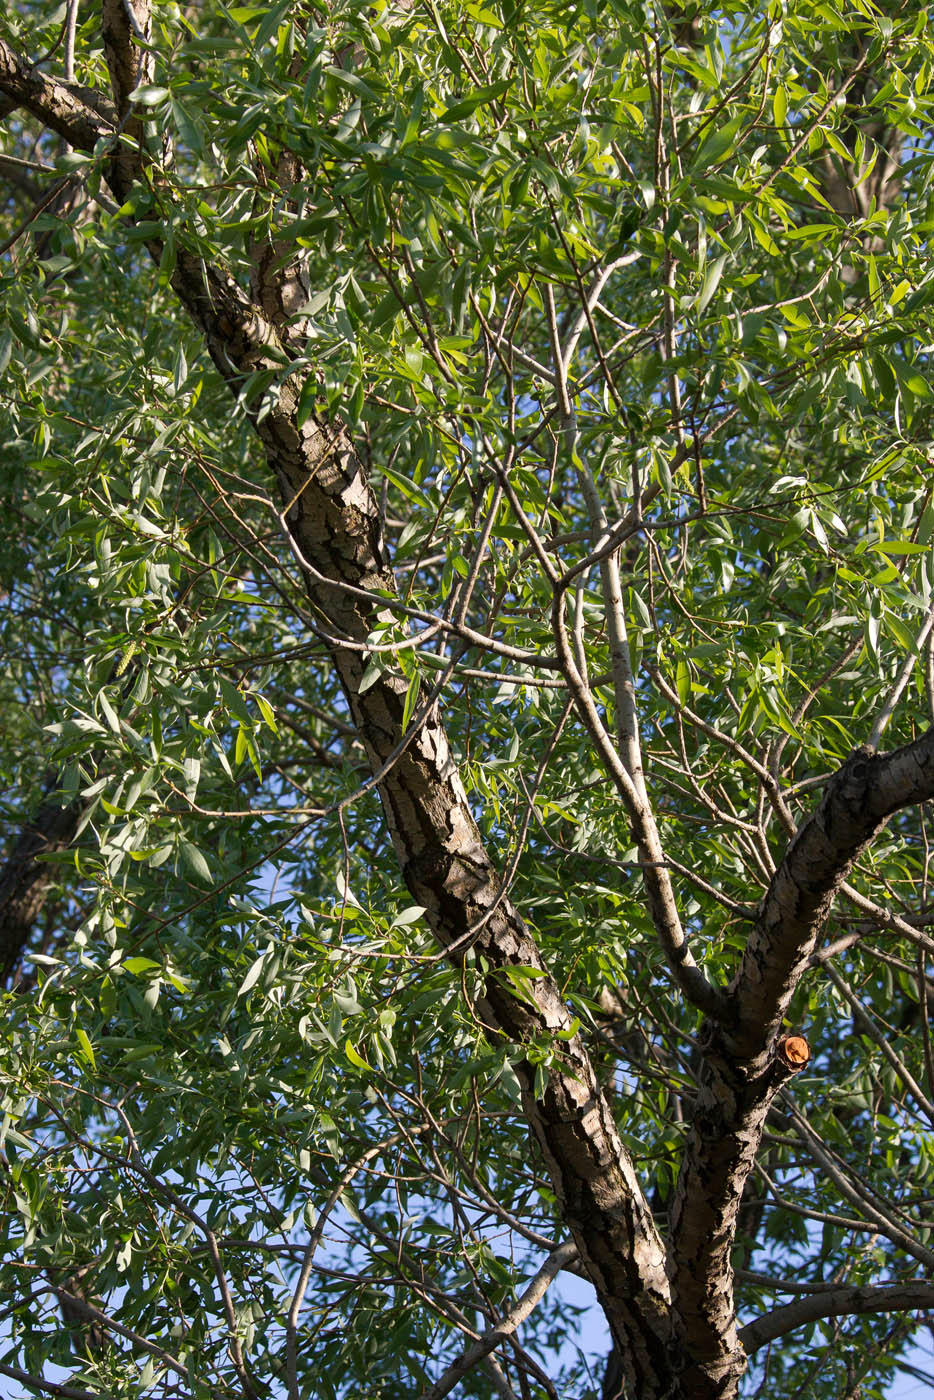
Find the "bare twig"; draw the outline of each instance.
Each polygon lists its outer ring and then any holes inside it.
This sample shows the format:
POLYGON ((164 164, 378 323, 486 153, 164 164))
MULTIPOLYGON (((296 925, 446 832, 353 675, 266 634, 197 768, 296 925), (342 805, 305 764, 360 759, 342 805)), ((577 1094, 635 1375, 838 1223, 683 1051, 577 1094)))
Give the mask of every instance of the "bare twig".
POLYGON ((431 1388, 423 1392, 421 1400, 442 1400, 469 1371, 516 1331, 520 1324, 530 1315, 560 1271, 577 1258, 577 1249, 572 1241, 559 1245, 548 1257, 509 1313, 465 1351, 461 1357, 451 1365, 431 1388))

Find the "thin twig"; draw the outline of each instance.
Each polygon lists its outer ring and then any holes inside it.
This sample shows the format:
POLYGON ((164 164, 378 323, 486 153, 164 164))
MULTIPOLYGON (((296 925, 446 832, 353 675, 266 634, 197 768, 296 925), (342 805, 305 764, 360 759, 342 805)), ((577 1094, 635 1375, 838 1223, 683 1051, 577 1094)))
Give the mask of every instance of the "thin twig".
POLYGON ((528 1317, 540 1301, 558 1273, 577 1258, 577 1247, 571 1240, 561 1245, 550 1254, 509 1313, 465 1351, 462 1356, 449 1367, 434 1385, 422 1393, 421 1400, 442 1400, 470 1370, 517 1330, 518 1326, 528 1317))

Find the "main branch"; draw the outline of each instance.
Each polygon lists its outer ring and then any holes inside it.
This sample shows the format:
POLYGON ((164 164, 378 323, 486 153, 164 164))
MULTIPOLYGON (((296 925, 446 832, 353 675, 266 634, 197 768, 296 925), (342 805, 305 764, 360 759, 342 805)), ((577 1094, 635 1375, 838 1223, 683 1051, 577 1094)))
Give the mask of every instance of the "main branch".
MULTIPOLYGON (((671 1393, 669 1294, 664 1249, 634 1170, 560 989, 545 968, 533 938, 505 891, 480 835, 448 744, 438 705, 432 705, 403 733, 407 680, 390 668, 363 690, 367 640, 396 590, 383 543, 379 511, 361 461, 341 423, 313 415, 302 422, 298 408, 308 368, 289 373, 290 347, 227 270, 180 247, 171 285, 201 334, 218 370, 238 399, 249 375, 272 370, 279 382, 268 413, 251 413, 284 502, 284 517, 304 568, 310 601, 331 630, 333 659, 373 772, 380 775, 379 792, 405 881, 440 943, 457 963, 471 950, 486 969, 484 990, 476 1009, 487 1032, 519 1046, 550 1043, 554 1052, 543 1095, 536 1098, 531 1066, 518 1064, 525 1114, 545 1159, 562 1214, 597 1291, 625 1361, 628 1383, 641 1400, 671 1393), (509 975, 516 967, 535 971, 520 998, 509 975)), ((4 44, 0 49, 0 88, 80 149, 91 150, 101 138, 114 136, 112 124, 64 85, 38 76, 4 44)), ((108 166, 119 197, 126 197, 127 162, 114 154, 108 166)))

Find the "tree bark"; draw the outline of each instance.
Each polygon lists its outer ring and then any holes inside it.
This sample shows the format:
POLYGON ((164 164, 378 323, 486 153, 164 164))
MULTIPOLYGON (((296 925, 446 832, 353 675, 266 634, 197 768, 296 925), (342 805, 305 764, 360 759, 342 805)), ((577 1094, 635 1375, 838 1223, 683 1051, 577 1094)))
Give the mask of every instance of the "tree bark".
MULTIPOLYGON (((305 570, 310 599, 329 627, 332 655, 373 770, 404 877, 440 944, 459 962, 469 950, 489 968, 476 1010, 487 1032, 519 1045, 545 1041, 556 1046, 543 1097, 535 1099, 533 1069, 521 1061, 517 1067, 527 1119, 544 1157, 563 1214, 625 1358, 627 1383, 645 1400, 671 1392, 672 1365, 665 1251, 633 1167, 570 1013, 486 852, 448 746, 438 705, 432 705, 403 739, 402 720, 407 684, 400 672, 387 670, 363 694, 359 689, 368 660, 366 640, 396 586, 383 546, 378 507, 345 429, 314 416, 299 424, 297 407, 308 370, 284 378, 272 408, 255 425, 281 493, 287 525, 305 570), (511 968, 533 969, 520 998, 508 975, 511 968)), ((275 328, 229 274, 180 248, 171 285, 203 336, 212 359, 235 395, 256 369, 281 370, 290 357, 275 328)), ((38 77, 0 40, 0 86, 80 149, 90 149, 112 130, 83 99, 52 79, 38 77)), ((121 148, 108 166, 114 193, 124 199, 132 176, 121 148)))
POLYGON ((673 1308, 682 1349, 710 1380, 714 1394, 730 1395, 729 1376, 741 1362, 742 1346, 736 1329, 731 1254, 743 1191, 757 1153, 768 1112, 778 1090, 801 1065, 779 1055, 781 1024, 827 919, 834 896, 856 859, 895 811, 934 797, 934 729, 887 756, 857 748, 830 781, 815 812, 799 826, 770 884, 727 997, 733 1013, 717 1025, 708 1022, 701 1035, 702 1057, 698 1093, 673 1202, 669 1245, 673 1308))
POLYGON ((18 966, 36 921, 55 882, 55 866, 41 857, 70 847, 76 838, 87 804, 79 798, 65 805, 55 797, 56 784, 52 782, 46 788, 47 797, 15 841, 0 872, 0 979, 7 982, 18 966))

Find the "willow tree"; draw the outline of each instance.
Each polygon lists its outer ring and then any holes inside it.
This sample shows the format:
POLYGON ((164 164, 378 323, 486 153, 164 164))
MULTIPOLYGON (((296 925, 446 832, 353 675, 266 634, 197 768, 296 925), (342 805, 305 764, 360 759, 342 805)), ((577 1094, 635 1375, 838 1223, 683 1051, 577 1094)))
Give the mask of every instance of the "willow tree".
POLYGON ((510 0, 179 5, 165 0, 14 0, 0 19, 4 492, 1 955, 8 979, 2 1046, 2 1359, 8 1395, 375 1398, 621 1394, 628 1400, 879 1394, 934 1307, 934 1119, 928 801, 934 795, 930 187, 931 38, 923 11, 893 2, 668 5, 510 0), (607 1327, 603 1357, 583 1342, 561 1273, 585 1280, 607 1327))

